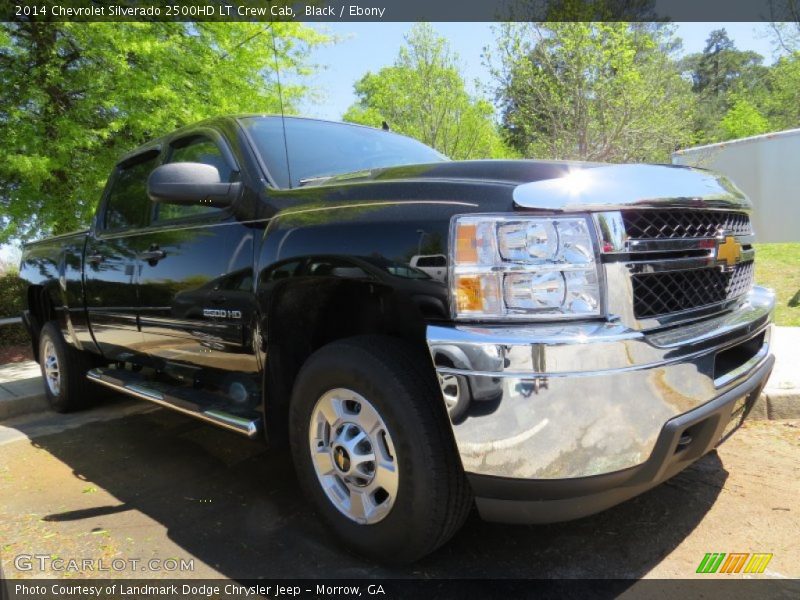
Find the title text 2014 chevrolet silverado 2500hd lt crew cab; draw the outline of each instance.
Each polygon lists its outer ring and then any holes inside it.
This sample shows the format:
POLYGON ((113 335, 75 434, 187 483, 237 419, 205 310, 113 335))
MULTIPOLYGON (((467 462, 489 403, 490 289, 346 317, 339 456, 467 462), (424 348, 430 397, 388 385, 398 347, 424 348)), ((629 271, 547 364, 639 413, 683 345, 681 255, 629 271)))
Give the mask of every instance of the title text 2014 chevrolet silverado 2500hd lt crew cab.
POLYGON ((750 202, 730 182, 709 172, 672 166, 591 164, 539 161, 451 161, 412 139, 366 127, 296 118, 245 116, 211 120, 170 134, 127 154, 113 170, 90 230, 27 245, 20 272, 29 285, 25 317, 55 410, 75 409, 105 386, 270 443, 288 438, 300 483, 339 538, 358 551, 391 560, 411 560, 435 549, 457 531, 472 505, 488 520, 535 523, 573 519, 603 510, 666 480, 714 447, 744 419, 773 366, 769 345, 772 294, 754 285, 750 202), (411 265, 413 257, 447 256, 445 282, 411 265))

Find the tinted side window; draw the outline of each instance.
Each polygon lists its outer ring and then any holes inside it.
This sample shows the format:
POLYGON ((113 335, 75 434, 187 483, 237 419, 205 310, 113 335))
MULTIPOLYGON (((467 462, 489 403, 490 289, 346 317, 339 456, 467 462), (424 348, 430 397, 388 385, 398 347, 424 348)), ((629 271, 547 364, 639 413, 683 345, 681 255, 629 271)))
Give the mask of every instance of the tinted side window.
POLYGON ((124 228, 129 229, 143 227, 147 225, 151 204, 146 191, 146 184, 149 174, 157 165, 158 153, 152 153, 148 158, 120 168, 110 189, 105 212, 104 229, 115 229, 124 228))
MULTIPOLYGON (((192 162, 205 164, 217 167, 222 182, 230 182, 234 172, 226 160, 216 143, 207 138, 201 137, 196 137, 187 142, 182 140, 173 146, 167 163, 192 162)), ((221 209, 215 207, 202 205, 178 205, 163 203, 159 204, 157 220, 167 220, 192 216, 214 212, 221 209)))

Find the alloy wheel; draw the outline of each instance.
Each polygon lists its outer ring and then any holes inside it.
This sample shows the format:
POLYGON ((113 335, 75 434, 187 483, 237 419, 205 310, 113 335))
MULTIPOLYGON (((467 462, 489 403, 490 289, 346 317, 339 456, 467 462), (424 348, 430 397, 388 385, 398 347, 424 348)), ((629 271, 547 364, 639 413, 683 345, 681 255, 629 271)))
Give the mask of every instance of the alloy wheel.
POLYGON ((361 395, 349 389, 339 388, 326 392, 317 402, 312 412, 309 427, 309 441, 312 460, 317 477, 328 498, 341 513, 359 524, 373 524, 379 522, 389 514, 396 498, 399 482, 399 467, 390 433, 382 417, 373 405, 361 395))

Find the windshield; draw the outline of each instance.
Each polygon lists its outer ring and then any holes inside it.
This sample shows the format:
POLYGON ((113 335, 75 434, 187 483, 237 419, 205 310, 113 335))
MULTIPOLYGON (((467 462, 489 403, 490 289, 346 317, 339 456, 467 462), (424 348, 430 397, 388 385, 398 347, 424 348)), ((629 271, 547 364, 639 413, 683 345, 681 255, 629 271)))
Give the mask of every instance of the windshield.
POLYGON ((239 119, 250 135, 268 170, 277 185, 282 188, 295 187, 317 178, 385 167, 436 162, 447 160, 442 154, 411 138, 372 128, 339 123, 289 117, 285 119, 286 139, 289 161, 288 171, 283 138, 283 127, 280 117, 247 117, 239 119))

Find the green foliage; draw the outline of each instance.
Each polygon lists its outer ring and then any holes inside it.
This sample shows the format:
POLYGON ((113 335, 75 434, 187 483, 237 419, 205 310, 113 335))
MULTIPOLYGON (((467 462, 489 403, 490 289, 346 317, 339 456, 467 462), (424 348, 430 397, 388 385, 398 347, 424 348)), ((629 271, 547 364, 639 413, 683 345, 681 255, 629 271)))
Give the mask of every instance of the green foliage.
POLYGON ((715 141, 738 138, 756 134, 800 127, 800 50, 782 57, 773 65, 738 77, 725 95, 720 97, 717 107, 724 107, 724 112, 720 115, 707 115, 712 121, 716 120, 717 126, 708 126, 708 141, 715 141))
POLYGON ((615 162, 634 161, 668 161, 670 152, 690 139, 691 92, 689 83, 682 79, 671 57, 675 44, 671 29, 661 24, 618 23, 551 22, 503 24, 499 30, 495 56, 488 57, 497 85, 497 99, 502 110, 502 121, 509 144, 525 157, 592 160, 615 162))
POLYGON ((437 35, 430 25, 420 23, 412 29, 393 66, 386 67, 375 73, 367 73, 354 85, 358 101, 344 114, 344 120, 379 127, 386 121, 394 131, 414 137, 454 159, 501 157, 509 154, 497 133, 493 118, 493 107, 488 101, 469 94, 457 64, 457 58, 451 51, 445 39, 437 35))
POLYGON ((800 49, 792 54, 781 58, 770 69, 765 80, 765 87, 755 98, 761 110, 769 121, 771 131, 800 127, 800 49))
MULTIPOLYGON (((118 157, 141 143, 177 127, 219 114, 242 112, 278 112, 279 104, 275 76, 276 60, 269 23, 39 23, 0 23, 0 171, 1 243, 13 239, 27 239, 68 231, 87 224, 112 166, 118 157)), ((307 62, 309 50, 328 39, 300 23, 275 23, 277 62, 283 75, 284 105, 292 112, 308 89, 297 81, 314 70, 307 62)))
POLYGON ((722 119, 720 123, 720 128, 723 140, 728 140, 746 137, 764 133, 770 131, 770 123, 751 102, 744 98, 738 98, 722 119))
MULTIPOLYGON (((20 279, 16 270, 10 270, 0 275, 0 318, 20 316, 23 310, 24 295, 27 288, 26 284, 20 279)), ((0 347, 25 344, 29 342, 28 334, 21 324, 0 326, 0 347)))
MULTIPOLYGON (((618 161, 668 161, 670 152, 677 148, 732 139, 800 126, 800 50, 786 55, 769 67, 763 65, 763 57, 755 52, 738 50, 724 29, 711 31, 703 51, 677 60, 675 55, 680 43, 667 25, 652 23, 549 23, 509 24, 499 27, 495 56, 489 56, 507 143, 523 156, 618 161)), ((795 41, 796 24, 774 26, 784 49, 795 41)))

